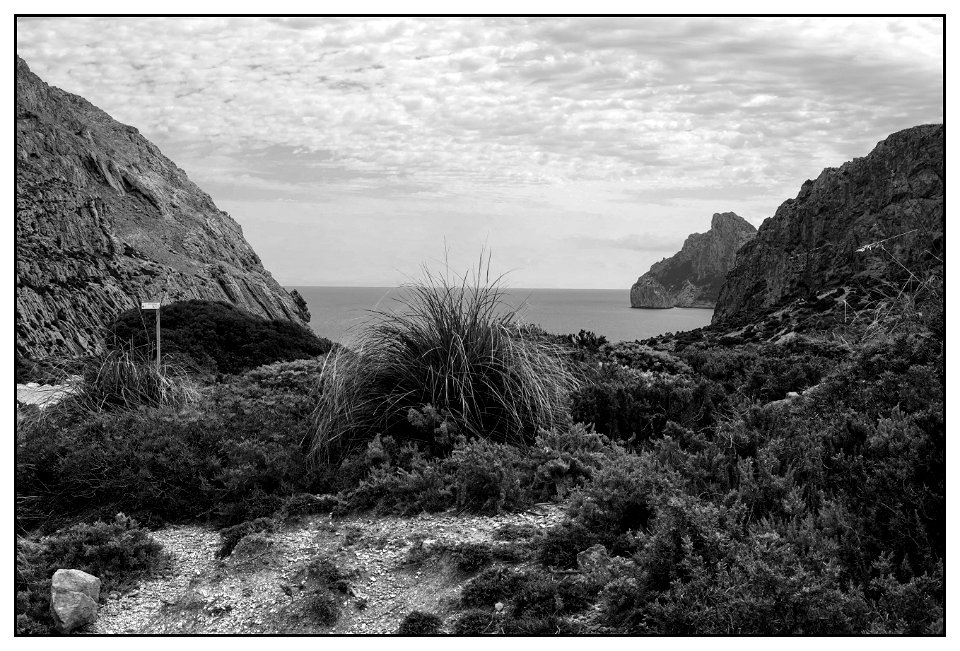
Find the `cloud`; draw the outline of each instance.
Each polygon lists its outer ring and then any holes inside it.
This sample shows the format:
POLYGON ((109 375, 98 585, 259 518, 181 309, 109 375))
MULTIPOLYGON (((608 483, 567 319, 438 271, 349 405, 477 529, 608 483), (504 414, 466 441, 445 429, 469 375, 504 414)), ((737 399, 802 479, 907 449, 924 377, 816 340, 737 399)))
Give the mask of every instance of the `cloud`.
POLYGON ((672 236, 655 233, 643 233, 614 237, 583 236, 567 238, 570 242, 582 247, 622 249, 652 253, 661 253, 666 252, 669 256, 679 251, 684 241, 672 236))
MULTIPOLYGON (((454 208, 511 205, 524 210, 537 195, 556 207, 565 189, 582 183, 607 188, 596 203, 616 215, 627 214, 630 200, 676 207, 695 200, 724 202, 713 211, 779 203, 819 170, 865 154, 888 133, 920 123, 943 121, 942 20, 861 18, 303 18, 131 18, 18 19, 17 52, 48 82, 83 96, 122 122, 132 124, 212 191, 215 199, 317 201, 325 205, 363 195, 399 202, 437 196, 454 208)), ((678 223, 655 225, 682 243, 678 223)))

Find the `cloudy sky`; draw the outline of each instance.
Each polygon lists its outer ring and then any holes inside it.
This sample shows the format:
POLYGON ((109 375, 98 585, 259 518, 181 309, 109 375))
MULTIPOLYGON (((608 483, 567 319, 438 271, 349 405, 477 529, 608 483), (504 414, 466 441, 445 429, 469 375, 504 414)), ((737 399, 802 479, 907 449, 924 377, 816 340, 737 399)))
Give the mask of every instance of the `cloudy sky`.
POLYGON ((17 52, 46 82, 83 96, 122 122, 137 127, 237 220, 267 267, 283 285, 393 285, 415 276, 422 262, 436 268, 446 249, 455 269, 467 269, 485 247, 513 287, 627 288, 654 262, 677 251, 688 234, 707 230, 713 212, 734 211, 757 225, 824 168, 868 153, 877 142, 898 129, 943 120, 942 20, 938 19, 824 18, 544 18, 540 19, 268 18, 18 19, 17 52))

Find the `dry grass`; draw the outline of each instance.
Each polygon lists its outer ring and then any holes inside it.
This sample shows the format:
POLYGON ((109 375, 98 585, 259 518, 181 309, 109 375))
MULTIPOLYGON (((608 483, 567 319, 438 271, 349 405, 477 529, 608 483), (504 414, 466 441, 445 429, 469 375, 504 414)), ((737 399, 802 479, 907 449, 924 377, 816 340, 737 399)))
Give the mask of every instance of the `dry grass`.
POLYGON ((398 311, 376 311, 360 336, 357 353, 342 349, 330 354, 322 372, 323 393, 316 415, 316 433, 312 450, 323 459, 338 457, 381 433, 411 436, 406 414, 429 404, 446 415, 462 434, 517 444, 532 441, 537 432, 561 424, 568 416, 567 396, 578 384, 578 378, 564 365, 562 348, 530 336, 516 325, 517 311, 505 303, 501 277, 490 280, 489 261, 482 258, 475 273, 454 279, 424 270, 424 280, 404 286, 406 294, 398 311))
POLYGON ((850 309, 843 328, 847 336, 854 336, 860 342, 891 339, 901 334, 934 330, 942 327, 944 312, 944 289, 943 266, 919 272, 907 271, 909 277, 901 283, 882 281, 875 293, 876 297, 858 310, 850 309))
POLYGON ((103 352, 91 357, 78 369, 74 359, 51 363, 51 376, 60 378, 59 383, 67 387, 66 395, 57 404, 42 410, 46 412, 93 414, 108 411, 121 411, 169 406, 178 408, 198 402, 201 391, 181 365, 164 361, 157 367, 155 359, 149 358, 146 352, 133 348, 103 352))

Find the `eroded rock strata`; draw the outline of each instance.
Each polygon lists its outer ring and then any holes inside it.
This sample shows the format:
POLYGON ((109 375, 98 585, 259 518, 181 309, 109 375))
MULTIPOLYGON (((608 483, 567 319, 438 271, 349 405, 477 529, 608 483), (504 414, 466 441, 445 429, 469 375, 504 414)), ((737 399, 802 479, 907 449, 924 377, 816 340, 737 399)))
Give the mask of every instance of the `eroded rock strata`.
POLYGON ((713 318, 714 325, 748 321, 763 313, 797 299, 806 299, 843 286, 865 289, 943 259, 944 233, 944 125, 922 125, 894 133, 879 143, 869 155, 823 171, 817 179, 804 182, 797 197, 783 202, 773 217, 764 221, 754 238, 741 248, 722 288, 713 318))
POLYGON ((16 352, 32 357, 93 352, 103 347, 103 326, 123 311, 147 300, 209 299, 227 301, 259 316, 305 323, 310 319, 304 303, 291 296, 274 280, 244 238, 240 226, 135 128, 123 125, 82 98, 46 84, 18 57, 16 61, 16 352))
POLYGON ((703 233, 696 233, 689 236, 678 253, 655 264, 632 286, 630 296, 633 308, 714 307, 726 273, 733 264, 737 249, 756 234, 756 229, 748 222, 733 212, 713 214, 710 231, 703 233))

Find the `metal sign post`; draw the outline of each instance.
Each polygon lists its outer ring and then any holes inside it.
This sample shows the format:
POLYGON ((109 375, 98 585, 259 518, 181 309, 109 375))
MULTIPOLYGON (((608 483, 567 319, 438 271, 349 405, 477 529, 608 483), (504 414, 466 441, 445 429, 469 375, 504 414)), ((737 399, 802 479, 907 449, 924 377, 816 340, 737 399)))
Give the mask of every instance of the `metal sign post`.
POLYGON ((160 371, 160 361, 161 357, 160 346, 160 310, 161 302, 141 302, 141 310, 156 310, 156 364, 158 375, 160 371))

